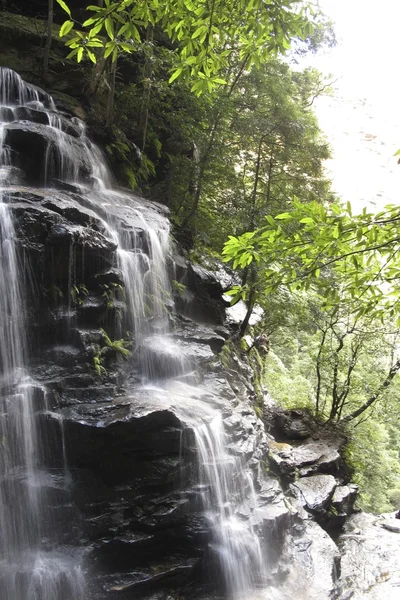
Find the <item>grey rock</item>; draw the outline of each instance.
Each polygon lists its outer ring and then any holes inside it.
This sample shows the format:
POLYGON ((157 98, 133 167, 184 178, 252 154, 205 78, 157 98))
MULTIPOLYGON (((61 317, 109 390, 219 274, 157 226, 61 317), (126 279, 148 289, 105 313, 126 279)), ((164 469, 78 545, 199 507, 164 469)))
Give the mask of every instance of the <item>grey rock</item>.
POLYGON ((297 498, 301 505, 311 511, 317 512, 326 508, 329 504, 333 496, 337 483, 335 479, 332 475, 311 475, 313 476, 301 478, 294 483, 290 484, 290 488, 297 498))
POLYGON ((368 599, 373 600, 397 600, 399 596, 400 580, 399 570, 400 556, 399 534, 384 527, 384 523, 397 526, 396 519, 385 516, 378 517, 364 513, 360 513, 350 517, 346 522, 345 533, 340 540, 342 548, 341 570, 342 594, 339 599, 345 598, 347 594, 351 593, 354 600, 368 599))
POLYGON ((309 600, 330 600, 337 593, 340 557, 338 548, 329 535, 314 522, 310 520, 303 521, 296 536, 289 535, 284 549, 283 554, 289 562, 288 573, 285 583, 284 589, 289 598, 303 598, 309 600))
POLYGON ((400 533, 400 522, 393 520, 386 520, 382 521, 381 526, 389 531, 396 533, 400 533))
POLYGON ((320 441, 312 441, 293 448, 292 459, 301 476, 306 476, 311 473, 322 472, 334 473, 338 471, 341 460, 341 456, 337 447, 337 440, 333 439, 324 439, 320 441))
POLYGON ((340 485, 336 487, 332 500, 332 505, 335 510, 340 514, 350 515, 353 512, 354 504, 357 498, 358 490, 358 486, 354 484, 347 485, 340 485))

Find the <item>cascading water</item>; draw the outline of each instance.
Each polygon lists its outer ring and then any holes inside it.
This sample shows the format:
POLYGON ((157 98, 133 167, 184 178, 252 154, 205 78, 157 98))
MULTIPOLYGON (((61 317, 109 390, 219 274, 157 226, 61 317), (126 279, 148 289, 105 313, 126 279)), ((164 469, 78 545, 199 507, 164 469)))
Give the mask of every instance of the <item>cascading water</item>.
POLYGON ((254 509, 257 501, 251 476, 238 459, 227 453, 228 440, 223 425, 222 417, 218 415, 209 424, 205 423, 194 429, 199 452, 201 481, 204 485, 203 501, 213 532, 215 549, 220 559, 226 580, 226 587, 232 598, 236 600, 244 599, 249 592, 260 584, 266 563, 258 536, 251 522, 243 522, 235 511, 250 498, 254 509))
MULTIPOLYGON (((48 513, 46 490, 46 474, 40 470, 40 445, 36 424, 36 412, 46 409, 45 394, 26 372, 27 353, 26 326, 24 315, 25 293, 15 242, 16 236, 8 205, 8 194, 4 187, 9 171, 12 166, 10 153, 4 142, 5 126, 4 121, 0 126, 0 284, 2 288, 0 298, 0 435, 1 443, 0 468, 0 597, 9 600, 82 600, 84 591, 83 578, 79 564, 75 564, 70 556, 48 548, 60 544, 48 513)), ((8 116, 8 120, 14 117, 18 107, 23 107, 30 103, 39 103, 39 92, 26 84, 12 71, 0 69, 0 117, 8 116)), ((48 96, 49 105, 54 108, 51 100, 48 96)))
MULTIPOLYGON (((189 384, 193 366, 169 333, 167 305, 171 296, 167 265, 169 234, 164 218, 159 226, 148 223, 142 204, 136 200, 132 209, 131 197, 110 189, 111 177, 99 151, 86 137, 84 125, 76 119, 70 132, 62 114, 58 113, 51 97, 40 90, 23 82, 18 75, 7 69, 0 69, 0 170, 4 188, 11 162, 7 144, 7 135, 29 110, 48 136, 42 178, 43 185, 52 186, 57 179, 85 190, 85 202, 103 223, 105 233, 117 246, 118 264, 123 274, 129 326, 132 330, 134 354, 142 375, 141 388, 173 397, 176 414, 193 429, 198 456, 203 505, 213 537, 213 551, 218 557, 225 580, 226 595, 233 600, 247 600, 266 583, 266 561, 252 515, 257 513, 257 501, 251 471, 228 451, 229 440, 218 412, 218 403, 211 393, 203 393, 193 406, 188 400, 195 390, 189 384), (249 516, 243 521, 236 513, 245 503, 249 516), (130 210, 125 217, 124 206, 130 204, 130 210)), ((14 242, 15 234, 4 191, 0 202, 1 242, 0 276, 5 292, 0 296, 2 389, 0 426, 4 449, 0 464, 0 524, 2 529, 0 589, 7 600, 79 600, 85 597, 82 573, 74 560, 57 550, 57 533, 52 531, 53 549, 49 549, 48 524, 45 513, 46 497, 44 480, 47 476, 40 472, 40 442, 35 426, 36 388, 24 370, 27 359, 23 317, 24 294, 14 242)), ((35 124, 27 126, 35 130, 35 124)))

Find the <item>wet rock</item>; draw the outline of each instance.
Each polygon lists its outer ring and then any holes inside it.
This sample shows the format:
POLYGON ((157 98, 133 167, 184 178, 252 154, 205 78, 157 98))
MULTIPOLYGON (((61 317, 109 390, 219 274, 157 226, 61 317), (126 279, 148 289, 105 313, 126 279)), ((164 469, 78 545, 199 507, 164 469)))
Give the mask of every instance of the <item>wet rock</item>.
POLYGON ((256 519, 261 517, 263 536, 266 542, 266 549, 270 560, 276 561, 282 552, 284 540, 291 523, 291 512, 286 505, 283 499, 265 506, 256 513, 256 519))
POLYGON ((19 106, 13 110, 14 120, 19 121, 30 121, 34 123, 38 123, 46 125, 49 125, 49 119, 47 113, 31 108, 24 106, 19 106))
POLYGON ((309 520, 302 522, 292 530, 294 535, 289 535, 283 554, 288 561, 288 573, 285 583, 285 590, 294 598, 300 598, 320 600, 328 600, 334 597, 337 592, 340 560, 340 552, 330 536, 314 522, 309 520))
POLYGON ((73 245, 82 247, 87 251, 101 252, 108 253, 116 249, 116 243, 110 240, 100 233, 90 229, 78 226, 72 226, 64 223, 61 223, 54 226, 49 230, 46 242, 48 246, 68 246, 73 245))
POLYGON ((83 181, 87 180, 91 172, 91 168, 84 145, 79 142, 74 138, 58 132, 55 129, 42 124, 29 122, 8 123, 5 130, 5 142, 17 156, 16 165, 24 171, 26 182, 37 186, 43 184, 46 174, 60 179, 64 178, 63 170, 68 168, 77 173, 78 178, 83 181), (63 161, 59 161, 55 148, 58 147, 58 135, 65 135, 68 139, 64 150, 63 161))
POLYGON ((301 477, 317 472, 324 473, 337 473, 342 459, 337 447, 337 439, 333 438, 330 439, 326 438, 320 441, 310 441, 309 443, 294 447, 292 455, 295 468, 298 469, 301 477))
POLYGON ((332 500, 332 506, 337 513, 341 515, 351 515, 354 511, 354 505, 357 498, 358 492, 358 486, 354 484, 347 485, 338 485, 335 490, 332 500))
POLYGON ((179 310, 190 317, 201 322, 214 323, 222 325, 224 321, 226 303, 222 298, 223 290, 221 285, 212 272, 198 265, 189 265, 181 281, 188 289, 188 294, 177 303, 179 310))
POLYGON ((217 333, 212 329, 194 322, 186 319, 185 321, 181 321, 174 330, 174 338, 184 340, 190 340, 190 342, 209 345, 212 350, 216 352, 220 351, 225 342, 225 338, 217 333))
POLYGON ((399 566, 400 560, 400 553, 399 534, 383 526, 384 522, 396 526, 396 519, 385 516, 381 517, 361 513, 352 516, 346 521, 345 531, 340 540, 342 552, 341 567, 341 600, 350 597, 355 600, 369 599, 374 600, 397 600, 400 586, 399 566))
POLYGON ((77 194, 81 194, 85 192, 88 193, 88 189, 84 190, 83 186, 78 186, 73 184, 54 177, 49 183, 50 187, 54 187, 60 190, 71 192, 77 194))
POLYGON ((94 282, 98 285, 106 284, 107 285, 113 284, 123 286, 124 284, 124 280, 123 275, 121 270, 116 268, 111 268, 99 273, 94 276, 94 282))
POLYGON ((335 478, 331 475, 311 475, 313 476, 301 478, 294 483, 290 484, 290 488, 297 498, 297 499, 302 506, 313 512, 319 512, 328 507, 332 498, 337 485, 335 478))
POLYGON ((145 340, 142 348, 143 362, 144 369, 147 375, 159 377, 172 377, 182 375, 191 371, 196 365, 201 367, 214 358, 211 348, 204 344, 189 340, 176 339, 172 336, 167 337, 153 336, 145 340))
POLYGON ((181 584, 188 580, 192 572, 198 561, 195 559, 186 560, 182 559, 172 559, 168 563, 164 563, 159 565, 154 564, 147 570, 138 570, 121 577, 121 580, 117 583, 106 584, 105 589, 109 592, 126 592, 142 594, 144 592, 148 593, 151 588, 157 587, 163 584, 164 580, 168 579, 168 584, 181 584))
POLYGON ((279 406, 267 395, 264 404, 264 410, 263 419, 267 429, 274 437, 277 441, 282 442, 294 440, 304 440, 318 432, 318 424, 306 411, 300 410, 286 410, 279 406))
POLYGON ((392 520, 387 519, 382 521, 381 526, 387 530, 396 533, 400 533, 400 522, 392 520))
POLYGON ((231 334, 230 330, 226 327, 222 326, 219 326, 214 328, 214 332, 218 335, 222 337, 226 340, 231 336, 231 334))

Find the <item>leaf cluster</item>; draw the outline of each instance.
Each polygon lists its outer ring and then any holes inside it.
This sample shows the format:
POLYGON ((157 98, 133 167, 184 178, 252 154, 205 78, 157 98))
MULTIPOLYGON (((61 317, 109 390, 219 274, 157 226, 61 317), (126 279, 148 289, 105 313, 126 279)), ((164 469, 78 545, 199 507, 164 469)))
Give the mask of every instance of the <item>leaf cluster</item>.
POLYGON ((312 284, 326 300, 326 306, 331 307, 345 300, 357 316, 368 315, 382 317, 389 315, 399 320, 399 299, 400 257, 398 252, 400 237, 400 209, 395 206, 388 206, 378 214, 369 213, 365 208, 361 214, 353 216, 350 204, 344 207, 339 204, 323 205, 316 202, 302 204, 295 197, 291 210, 274 216, 267 215, 264 226, 240 236, 231 236, 225 245, 223 255, 226 262, 232 262, 235 267, 242 267, 255 261, 262 267, 263 293, 267 294, 281 286, 291 289, 309 289, 312 284), (333 279, 338 285, 332 285, 333 279))
MULTIPOLYGON (((91 4, 87 8, 90 16, 82 25, 84 32, 76 30, 76 35, 66 43, 72 49, 68 57, 75 57, 79 63, 85 54, 92 62, 96 62, 95 48, 101 48, 102 57, 111 57, 114 62, 120 53, 130 53, 143 43, 143 36, 147 26, 156 27, 164 33, 176 49, 176 61, 171 71, 170 83, 179 78, 191 83, 191 90, 197 94, 212 92, 214 88, 227 83, 224 74, 233 60, 246 63, 246 69, 253 65, 260 66, 262 62, 289 49, 292 37, 306 38, 313 30, 311 8, 299 0, 277 0, 268 3, 263 0, 200 0, 147 0, 140 2, 133 0, 112 1, 105 0, 103 7, 91 4)), ((60 30, 61 38, 72 32, 75 26, 69 7, 63 0, 57 0, 69 17, 60 30)))

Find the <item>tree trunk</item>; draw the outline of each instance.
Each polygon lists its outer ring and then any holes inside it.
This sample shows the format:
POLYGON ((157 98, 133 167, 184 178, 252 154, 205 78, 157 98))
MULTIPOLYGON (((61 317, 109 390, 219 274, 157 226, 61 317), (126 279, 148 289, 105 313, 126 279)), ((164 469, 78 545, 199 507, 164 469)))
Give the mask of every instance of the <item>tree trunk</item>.
POLYGON ((117 62, 118 58, 114 61, 111 61, 110 73, 109 78, 109 87, 107 107, 107 116, 106 127, 108 134, 112 133, 113 120, 114 114, 114 105, 115 85, 117 62))
POLYGON ((52 39, 53 21, 54 11, 53 0, 48 0, 48 11, 47 34, 46 41, 44 51, 42 73, 42 80, 47 83, 48 77, 49 60, 49 56, 51 45, 52 39))
POLYGON ((371 395, 369 399, 359 408, 343 418, 341 421, 346 423, 353 420, 359 416, 375 403, 380 396, 390 385, 393 379, 397 373, 400 369, 400 358, 391 368, 386 378, 379 388, 375 394, 371 395))
MULTIPOLYGON (((184 219, 181 226, 184 229, 197 212, 200 200, 202 182, 210 153, 214 143, 215 137, 217 132, 224 112, 221 109, 217 114, 211 128, 208 142, 206 147, 201 156, 199 168, 199 173, 197 189, 193 197, 193 203, 188 215, 184 219)), ((247 55, 242 62, 238 71, 226 95, 226 100, 229 100, 239 81, 245 69, 248 58, 247 55)))
POLYGON ((256 299, 256 294, 255 285, 257 278, 257 272, 254 263, 251 263, 248 274, 248 283, 250 290, 246 314, 242 323, 241 322, 239 333, 241 338, 244 336, 247 330, 251 316, 252 315, 256 299))
MULTIPOLYGON (((149 108, 151 92, 151 79, 153 72, 152 61, 152 57, 148 48, 149 55, 147 53, 143 73, 143 92, 142 99, 139 122, 139 137, 140 141, 139 146, 142 152, 144 149, 146 144, 149 113, 149 108)), ((152 25, 148 25, 146 33, 146 42, 149 47, 153 41, 153 36, 154 30, 152 25)))

